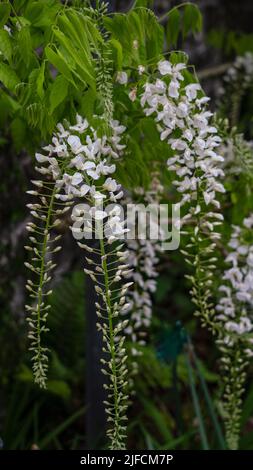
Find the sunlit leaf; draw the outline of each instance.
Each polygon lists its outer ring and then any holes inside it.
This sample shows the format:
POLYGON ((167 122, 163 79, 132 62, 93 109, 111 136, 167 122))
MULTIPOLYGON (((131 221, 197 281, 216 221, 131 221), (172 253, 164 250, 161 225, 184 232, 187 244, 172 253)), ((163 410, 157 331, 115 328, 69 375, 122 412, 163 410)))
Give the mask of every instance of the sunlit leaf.
POLYGON ((67 95, 68 91, 68 82, 64 76, 62 75, 58 75, 60 76, 57 76, 51 87, 50 91, 50 95, 49 99, 50 103, 50 113, 52 113, 58 105, 64 101, 67 95))
POLYGON ((14 91, 15 87, 18 83, 19 81, 18 77, 15 72, 11 67, 6 64, 2 63, 0 63, 0 82, 2 82, 6 88, 8 88, 13 91, 14 91))
POLYGON ((10 64, 12 57, 12 46, 10 37, 7 31, 3 30, 0 30, 0 51, 10 64))

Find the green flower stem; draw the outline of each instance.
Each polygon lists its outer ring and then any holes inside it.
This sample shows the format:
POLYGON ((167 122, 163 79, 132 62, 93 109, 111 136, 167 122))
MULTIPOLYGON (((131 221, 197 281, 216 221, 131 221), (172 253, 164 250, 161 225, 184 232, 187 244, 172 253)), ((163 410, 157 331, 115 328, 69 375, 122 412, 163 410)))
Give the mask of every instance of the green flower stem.
MULTIPOLYGON (((40 276, 39 281, 38 291, 37 312, 37 332, 36 332, 38 352, 38 361, 41 365, 43 363, 41 355, 42 355, 41 344, 41 306, 43 298, 43 292, 42 294, 44 276, 45 272, 45 260, 47 244, 48 233, 51 221, 51 218, 54 200, 55 199, 56 187, 54 188, 51 195, 47 213, 46 224, 45 226, 43 242, 41 252, 40 276)), ((45 388, 45 379, 41 384, 42 387, 45 388)))
POLYGON ((112 376, 114 395, 114 414, 115 412, 114 421, 114 428, 116 436, 112 443, 112 450, 117 449, 120 438, 118 431, 118 426, 120 417, 119 414, 119 396, 117 380, 117 376, 116 353, 115 348, 113 320, 113 315, 110 295, 109 288, 109 278, 105 248, 104 241, 103 237, 101 235, 100 240, 100 246, 102 261, 102 266, 104 274, 105 288, 105 292, 107 307, 108 318, 109 330, 109 336, 110 350, 112 362, 112 371, 111 369, 112 376))

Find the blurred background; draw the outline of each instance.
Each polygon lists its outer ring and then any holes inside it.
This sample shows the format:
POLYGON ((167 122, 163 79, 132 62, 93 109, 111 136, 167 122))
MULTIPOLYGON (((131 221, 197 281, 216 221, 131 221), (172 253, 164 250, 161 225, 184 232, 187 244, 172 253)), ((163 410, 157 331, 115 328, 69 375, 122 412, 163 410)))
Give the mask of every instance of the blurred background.
MULTIPOLYGON (((102 448, 105 422, 101 399, 102 391, 99 367, 99 339, 96 334, 93 306, 93 288, 83 276, 82 259, 67 226, 61 225, 64 248, 59 256, 49 324, 48 345, 52 352, 49 372, 48 389, 43 392, 33 385, 27 349, 25 313, 26 294, 25 287, 27 271, 24 267, 25 253, 23 248, 27 235, 25 228, 29 215, 26 206, 28 202, 26 193, 33 175, 33 162, 31 154, 16 150, 13 135, 3 110, 0 119, 0 218, 0 298, 1 308, 0 331, 0 446, 5 449, 63 449, 102 448)), ((196 412, 192 396, 197 395, 207 429, 212 422, 212 407, 206 405, 206 397, 202 384, 208 388, 212 400, 219 410, 218 367, 216 354, 208 333, 200 328, 193 316, 193 307, 190 302, 180 254, 172 252, 168 257, 164 256, 159 264, 160 275, 154 301, 154 311, 152 327, 149 333, 148 343, 139 359, 139 373, 135 378, 136 393, 133 397, 129 413, 128 449, 201 449, 196 412), (185 331, 190 336, 197 358, 197 386, 192 390, 187 362, 184 355, 185 331)), ((224 76, 236 57, 253 51, 253 35, 252 28, 253 0, 202 0, 195 2, 203 14, 203 32, 189 37, 178 46, 188 53, 190 63, 194 64, 204 90, 212 98, 211 105, 215 111, 224 85, 224 76)), ((252 87, 248 86, 241 96, 235 123, 248 141, 252 140, 252 87)), ((248 383, 243 415, 243 433, 240 445, 242 449, 253 449, 253 387, 248 383)), ((173 6, 178 5, 179 1, 157 0, 150 2, 156 14, 160 17, 173 6)), ((133 2, 116 0, 109 2, 110 11, 126 11, 133 2)), ((219 436, 210 432, 210 448, 220 448, 219 436)), ((240 92, 240 80, 236 86, 240 92)), ((234 91, 229 94, 232 101, 234 91)), ((231 101, 226 104, 230 110, 231 101)))

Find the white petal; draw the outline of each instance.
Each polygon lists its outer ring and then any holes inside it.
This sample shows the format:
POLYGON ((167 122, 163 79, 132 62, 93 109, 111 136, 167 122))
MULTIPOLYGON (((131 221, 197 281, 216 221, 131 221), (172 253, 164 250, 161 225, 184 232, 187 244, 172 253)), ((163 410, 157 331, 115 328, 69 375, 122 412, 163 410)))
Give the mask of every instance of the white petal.
POLYGON ((90 190, 90 186, 85 184, 81 186, 80 190, 81 196, 82 196, 86 195, 89 191, 90 190))
POLYGON ((83 181, 83 176, 80 174, 82 173, 76 172, 72 177, 71 183, 74 185, 77 185, 83 181))

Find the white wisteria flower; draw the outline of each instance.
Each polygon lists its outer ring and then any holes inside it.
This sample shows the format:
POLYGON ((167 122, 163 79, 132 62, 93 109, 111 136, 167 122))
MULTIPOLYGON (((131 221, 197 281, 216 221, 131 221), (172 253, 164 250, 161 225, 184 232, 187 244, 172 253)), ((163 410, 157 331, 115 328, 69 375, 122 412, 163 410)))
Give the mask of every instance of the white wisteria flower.
MULTIPOLYGON (((161 251, 162 231, 161 227, 149 217, 147 221, 146 236, 144 239, 138 239, 126 238, 128 253, 128 265, 132 270, 127 274, 127 278, 133 282, 133 286, 129 290, 126 295, 128 306, 122 314, 129 317, 129 324, 124 332, 130 337, 132 342, 142 345, 146 343, 145 338, 152 319, 152 295, 156 290, 156 278, 158 275, 156 267, 159 260, 158 255, 161 251), (148 237, 152 224, 156 224, 157 233, 159 239, 153 239, 148 237)), ((142 198, 145 204, 150 204, 154 208, 159 206, 164 189, 160 182, 156 173, 153 173, 150 186, 146 191, 142 188, 136 188, 133 194, 127 194, 125 197, 125 204, 133 203, 135 199, 142 198)), ((132 350, 132 355, 137 357, 140 353, 133 345, 132 350)), ((137 364, 135 364, 135 371, 137 371, 137 364)))
POLYGON ((173 64, 165 59, 158 64, 159 76, 144 84, 144 91, 141 97, 141 105, 146 116, 153 116, 162 141, 167 142, 172 154, 167 161, 168 170, 176 175, 173 182, 180 196, 180 205, 186 213, 181 219, 181 225, 190 240, 187 244, 186 249, 181 251, 196 273, 192 276, 188 276, 194 285, 191 291, 192 297, 196 307, 196 314, 201 317, 203 324, 208 324, 213 330, 213 322, 214 310, 210 303, 210 286, 214 267, 214 263, 209 263, 209 270, 205 266, 215 247, 214 242, 221 237, 216 229, 222 222, 223 216, 215 211, 221 206, 218 195, 225 192, 224 186, 219 180, 224 176, 224 172, 219 166, 224 158, 216 152, 221 140, 214 126, 210 124, 211 112, 206 109, 208 98, 204 96, 199 83, 190 83, 184 74, 187 65, 183 63, 173 64), (195 285, 198 281, 198 289, 195 285), (191 252, 195 253, 192 258, 191 252))
POLYGON ((123 85, 127 84, 128 80, 128 76, 126 72, 122 71, 118 71, 116 76, 116 80, 119 84, 123 85))
POLYGON ((223 278, 224 284, 220 285, 220 290, 223 294, 216 308, 218 313, 217 317, 222 323, 226 332, 224 336, 224 341, 228 341, 231 345, 235 340, 235 336, 228 333, 235 333, 240 336, 240 341, 245 341, 245 350, 250 351, 251 344, 247 343, 250 337, 246 334, 253 331, 253 243, 246 242, 249 240, 251 235, 252 242, 253 214, 243 220, 242 227, 234 226, 230 241, 228 245, 232 251, 228 254, 225 261, 232 266, 224 271, 223 278))
POLYGON ((233 226, 231 238, 228 244, 230 251, 225 260, 227 265, 231 265, 224 272, 220 288, 221 296, 216 307, 217 315, 217 321, 220 323, 219 334, 217 342, 222 354, 221 361, 224 371, 224 385, 223 404, 227 442, 230 449, 237 449, 238 446, 242 406, 242 396, 244 392, 246 375, 245 371, 249 358, 253 357, 253 267, 252 263, 253 255, 253 238, 252 234, 253 222, 253 213, 249 217, 245 217, 241 226, 233 226))
POLYGON ((39 196, 42 204, 29 204, 33 217, 42 221, 44 228, 40 228, 33 222, 28 223, 28 231, 41 237, 37 245, 36 237, 30 237, 36 248, 26 247, 37 255, 32 259, 38 263, 35 267, 27 261, 26 266, 33 272, 39 275, 39 284, 35 284, 29 279, 27 286, 32 298, 36 297, 37 303, 32 307, 28 305, 31 346, 33 353, 33 369, 36 382, 45 388, 47 367, 47 349, 41 345, 41 333, 48 331, 45 325, 48 309, 44 301, 44 295, 50 295, 51 291, 44 291, 44 284, 48 282, 47 273, 56 265, 47 256, 60 248, 51 249, 50 230, 61 222, 60 217, 75 199, 84 198, 85 203, 74 208, 72 215, 73 224, 71 228, 74 237, 79 240, 86 237, 91 239, 94 234, 99 238, 98 247, 93 248, 79 241, 78 245, 89 253, 95 252, 100 261, 98 263, 89 258, 85 258, 91 269, 84 269, 85 273, 92 279, 98 298, 96 309, 98 320, 97 326, 104 340, 104 349, 107 353, 108 359, 104 364, 102 371, 109 379, 106 385, 108 392, 108 401, 105 402, 108 415, 108 433, 111 443, 111 448, 124 449, 125 425, 127 402, 127 377, 126 353, 123 347, 128 320, 120 320, 120 311, 125 311, 128 307, 126 300, 126 293, 132 284, 125 279, 130 272, 126 258, 127 252, 122 252, 123 245, 117 245, 128 230, 125 226, 125 221, 118 207, 111 208, 103 207, 107 202, 118 201, 124 196, 121 186, 112 176, 116 170, 114 160, 122 157, 125 146, 122 135, 126 128, 116 120, 109 121, 110 132, 106 135, 100 136, 87 120, 77 115, 75 124, 70 126, 59 123, 51 144, 43 148, 46 154, 36 153, 37 170, 46 177, 46 181, 33 181, 36 189, 28 192, 33 196, 39 196), (41 193, 46 188, 46 197, 41 193))

